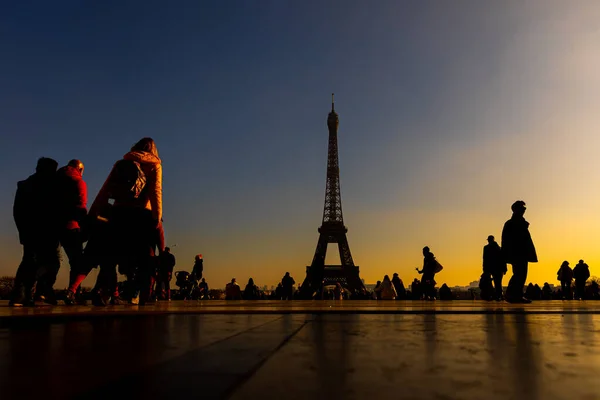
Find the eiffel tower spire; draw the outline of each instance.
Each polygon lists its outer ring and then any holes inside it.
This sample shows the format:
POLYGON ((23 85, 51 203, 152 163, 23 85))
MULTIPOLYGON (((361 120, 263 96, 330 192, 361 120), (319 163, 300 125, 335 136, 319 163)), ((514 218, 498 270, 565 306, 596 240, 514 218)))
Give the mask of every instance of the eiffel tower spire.
POLYGON ((343 218, 341 202, 341 194, 339 174, 338 143, 337 138, 337 134, 339 126, 339 118, 334 108, 334 95, 332 92, 332 111, 328 114, 327 124, 329 132, 327 170, 325 199, 325 203, 322 224, 333 223, 343 224, 343 218))

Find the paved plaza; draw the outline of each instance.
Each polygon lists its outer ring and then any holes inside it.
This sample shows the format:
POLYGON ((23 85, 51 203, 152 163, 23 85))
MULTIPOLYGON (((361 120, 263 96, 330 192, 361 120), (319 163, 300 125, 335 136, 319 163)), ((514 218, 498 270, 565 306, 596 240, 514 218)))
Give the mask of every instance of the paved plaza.
POLYGON ((538 302, 527 306, 473 301, 455 302, 277 302, 273 301, 235 302, 208 301, 204 302, 173 302, 143 307, 129 306, 107 307, 39 307, 27 309, 14 309, 0 303, 0 399, 58 398, 161 398, 242 399, 263 398, 286 399, 399 399, 600 399, 600 302, 538 302))

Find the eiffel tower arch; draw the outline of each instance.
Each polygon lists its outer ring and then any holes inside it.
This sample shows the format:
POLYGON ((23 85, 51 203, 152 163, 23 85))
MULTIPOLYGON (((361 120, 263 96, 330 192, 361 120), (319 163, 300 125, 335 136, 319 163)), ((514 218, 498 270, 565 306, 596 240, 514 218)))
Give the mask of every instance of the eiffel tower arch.
POLYGON ((344 224, 342 210, 339 171, 337 132, 339 125, 339 119, 334 107, 333 94, 332 96, 332 109, 328 116, 327 123, 329 132, 327 172, 324 209, 322 223, 318 230, 319 236, 315 253, 311 265, 306 267, 306 277, 301 287, 301 297, 310 299, 319 292, 323 284, 327 285, 339 283, 347 290, 353 293, 362 290, 364 286, 359 276, 359 267, 354 265, 346 234, 348 230, 344 224), (329 243, 335 243, 339 246, 340 265, 325 265, 327 249, 329 243))

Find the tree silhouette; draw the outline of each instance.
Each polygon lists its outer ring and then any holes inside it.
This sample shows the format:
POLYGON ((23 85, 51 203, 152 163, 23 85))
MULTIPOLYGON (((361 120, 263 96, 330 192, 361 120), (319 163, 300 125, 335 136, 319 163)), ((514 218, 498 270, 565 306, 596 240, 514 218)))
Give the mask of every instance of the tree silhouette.
POLYGON ((6 276, 2 276, 4 277, 0 277, 0 299, 5 299, 9 297, 11 292, 12 292, 14 286, 14 282, 15 278, 14 277, 6 276))

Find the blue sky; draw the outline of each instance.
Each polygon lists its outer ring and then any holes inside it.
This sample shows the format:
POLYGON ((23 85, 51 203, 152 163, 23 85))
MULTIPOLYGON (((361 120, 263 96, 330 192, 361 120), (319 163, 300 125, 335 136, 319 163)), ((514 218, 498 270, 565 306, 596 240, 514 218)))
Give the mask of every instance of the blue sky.
MULTIPOLYGON (((327 143, 326 118, 330 108, 330 93, 335 91, 340 123, 339 133, 342 198, 351 251, 368 283, 397 270, 405 281, 412 280, 422 246, 428 243, 447 267, 445 281, 461 285, 477 278, 482 248, 489 233, 498 234, 514 200, 521 197, 530 204, 528 215, 549 255, 538 280, 551 279, 563 257, 599 259, 585 239, 596 232, 588 217, 595 211, 589 186, 598 176, 594 130, 600 83, 596 76, 599 8, 593 1, 493 1, 264 1, 118 1, 4 2, 0 7, 0 167, 3 171, 0 194, 0 274, 13 274, 21 254, 10 210, 17 182, 32 173, 38 156, 54 157, 63 166, 71 157, 84 160, 91 202, 112 166, 141 136, 155 138, 164 167, 164 215, 168 243, 173 244, 181 269, 191 269, 194 254, 204 253, 208 278, 218 287, 234 276, 244 282, 252 275, 259 284, 272 285, 288 270, 300 281, 313 255, 323 208, 327 143), (567 208, 587 220, 568 224, 567 208), (553 240, 567 232, 568 241, 559 252, 553 240)), ((65 264, 58 285, 64 284, 67 268, 65 264)))

